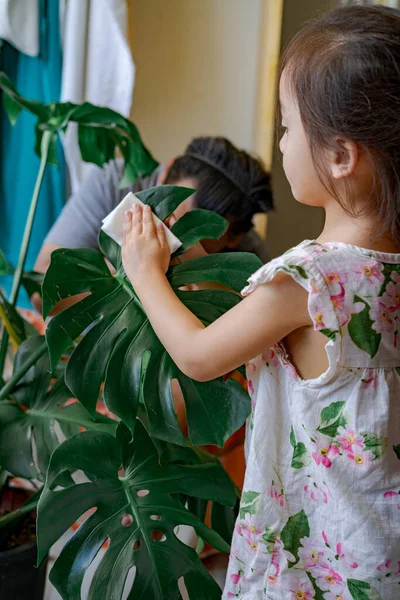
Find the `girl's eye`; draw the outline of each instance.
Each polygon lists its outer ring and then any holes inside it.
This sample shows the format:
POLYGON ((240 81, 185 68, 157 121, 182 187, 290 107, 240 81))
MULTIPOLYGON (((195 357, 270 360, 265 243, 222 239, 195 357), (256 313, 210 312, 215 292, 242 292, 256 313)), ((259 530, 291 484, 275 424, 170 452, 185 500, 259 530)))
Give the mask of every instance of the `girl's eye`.
POLYGON ((280 126, 280 132, 282 136, 285 135, 288 131, 288 130, 287 126, 281 125, 280 126))

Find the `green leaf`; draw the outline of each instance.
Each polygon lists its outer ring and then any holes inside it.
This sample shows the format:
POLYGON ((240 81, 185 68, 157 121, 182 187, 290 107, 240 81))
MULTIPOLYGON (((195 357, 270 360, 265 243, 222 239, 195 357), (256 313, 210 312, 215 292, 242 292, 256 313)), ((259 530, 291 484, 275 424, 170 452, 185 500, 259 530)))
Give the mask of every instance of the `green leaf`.
POLYGON ((346 427, 347 421, 344 412, 346 402, 342 401, 338 401, 330 404, 329 406, 324 408, 321 412, 320 418, 321 422, 317 430, 324 435, 333 438, 337 436, 339 427, 346 427))
POLYGON ((50 548, 74 522, 89 509, 96 508, 96 512, 89 516, 63 548, 50 574, 50 579, 64 600, 79 598, 84 575, 106 540, 110 539, 110 544, 94 574, 88 594, 89 600, 104 598, 122 599, 126 577, 131 568, 136 567, 135 579, 129 597, 157 600, 179 597, 178 580, 182 576, 192 600, 209 599, 216 600, 221 597, 221 590, 203 566, 195 551, 178 540, 174 532, 177 525, 191 525, 200 537, 219 550, 226 551, 230 548, 222 538, 187 510, 176 498, 176 494, 187 494, 203 500, 214 500, 233 505, 236 499, 234 487, 219 464, 185 465, 160 465, 157 452, 143 426, 138 422, 133 440, 125 425, 119 424, 116 438, 104 433, 86 432, 72 437, 56 449, 51 458, 44 490, 39 504, 38 517, 38 541, 39 561, 43 560, 50 548), (60 476, 82 469, 90 481, 58 489, 60 476))
POLYGON ((368 583, 353 579, 348 579, 347 581, 348 589, 354 600, 382 600, 382 597, 377 590, 368 583))
POLYGON ((293 427, 292 425, 290 435, 290 443, 293 448, 293 454, 291 463, 291 467, 297 469, 301 468, 310 464, 311 458, 309 453, 304 443, 302 442, 297 443, 293 427))
POLYGON ((3 103, 4 109, 7 115, 12 126, 14 126, 23 108, 10 97, 4 94, 3 99, 3 103))
POLYGON ((399 444, 395 446, 393 446, 393 449, 398 459, 400 460, 400 444, 399 444))
POLYGON ((9 272, 9 266, 4 254, 0 248, 0 275, 7 275, 9 272))
POLYGON ((237 501, 235 507, 227 506, 214 501, 211 506, 211 526, 229 545, 231 542, 233 533, 239 509, 239 501, 237 501))
POLYGON ((40 155, 41 139, 45 130, 50 130, 54 133, 49 154, 48 163, 57 164, 56 141, 56 133, 60 131, 65 132, 70 122, 78 123, 78 135, 80 146, 84 159, 102 166, 101 161, 107 162, 115 156, 115 148, 119 149, 125 160, 125 172, 121 187, 126 187, 139 177, 151 174, 158 165, 143 143, 136 127, 132 122, 113 110, 88 103, 77 105, 68 102, 64 103, 52 103, 45 105, 39 102, 27 100, 19 94, 5 73, 0 72, 0 88, 4 93, 4 104, 13 123, 22 109, 26 109, 37 117, 36 128, 36 139, 35 152, 40 155), (89 148, 92 142, 94 147, 89 148))
POLYGON ((269 554, 273 551, 276 541, 277 534, 270 529, 271 528, 266 527, 260 539, 260 540, 266 547, 266 553, 269 554))
POLYGON ((295 558, 295 562, 288 561, 289 567, 293 567, 299 560, 298 552, 300 545, 300 540, 304 537, 309 537, 310 533, 310 529, 308 519, 303 509, 300 512, 290 517, 282 531, 280 538, 284 545, 285 550, 290 552, 295 558))
POLYGON ((303 442, 299 442, 295 446, 291 463, 291 468, 299 469, 310 464, 311 458, 306 446, 303 442))
POLYGON ((386 452, 388 445, 388 437, 378 436, 372 433, 361 433, 364 440, 365 448, 373 453, 375 459, 379 458, 386 452))
POLYGON ((107 162, 114 158, 114 141, 108 132, 108 131, 102 128, 96 128, 83 125, 79 125, 78 130, 78 139, 82 160, 88 162, 94 163, 101 168, 107 162))
POLYGON ((243 491, 241 498, 239 513, 241 519, 245 518, 246 514, 253 515, 257 513, 259 509, 261 500, 261 494, 257 492, 251 491, 243 491))
MULTIPOLYGON (((105 430, 113 433, 117 424, 99 415, 100 423, 96 423, 80 405, 62 406, 72 397, 62 378, 53 383, 50 372, 48 355, 44 354, 18 383, 11 393, 13 401, 0 401, 0 462, 4 468, 14 475, 29 479, 34 478, 44 479, 51 454, 59 443, 56 431, 56 422, 60 425, 65 433, 74 434, 79 431, 79 425, 89 428, 105 430)), ((43 344, 44 338, 40 336, 35 336, 23 342, 19 348, 15 358, 14 373, 22 366, 29 356, 43 344)))
POLYGON ((293 427, 292 425, 290 433, 290 443, 294 449, 296 446, 296 439, 293 427))
POLYGON ((307 575, 311 582, 313 586, 315 593, 313 600, 325 600, 325 595, 324 597, 325 592, 320 589, 316 582, 316 579, 312 576, 310 572, 307 571, 307 575))
POLYGON ((21 281, 24 287, 30 298, 31 298, 33 294, 37 293, 41 296, 41 292, 44 275, 42 273, 38 273, 34 271, 30 271, 28 272, 24 272, 21 281))
POLYGON ((26 330, 24 321, 19 312, 6 300, 0 288, 0 322, 2 321, 12 341, 18 346, 20 345, 22 341, 26 339, 26 330))
POLYGON ((293 265, 288 265, 289 268, 297 271, 303 279, 308 279, 308 276, 304 269, 300 266, 291 264, 293 265))
POLYGON ((182 246, 174 253, 173 258, 182 254, 198 242, 205 239, 212 239, 216 240, 220 239, 227 229, 228 225, 228 221, 216 213, 199 209, 193 209, 185 214, 171 227, 171 231, 175 234, 182 243, 182 246))
POLYGON ((39 102, 26 100, 26 99, 19 95, 8 76, 4 72, 0 72, 0 88, 4 94, 5 109, 10 110, 10 114, 9 114, 11 122, 16 120, 21 109, 26 109, 38 117, 43 121, 47 118, 50 118, 51 113, 48 107, 39 102), (16 104, 20 108, 17 109, 16 104), (8 100, 5 100, 6 96, 8 100), (17 115, 17 110, 19 111, 17 115))
POLYGON ((321 329, 320 332, 321 333, 330 339, 334 341, 336 339, 336 335, 340 333, 339 332, 338 330, 325 329, 321 329))
MULTIPOLYGON (((156 336, 121 266, 120 248, 104 234, 98 238, 103 251, 117 269, 116 275, 112 276, 100 254, 91 249, 75 250, 60 249, 54 252, 43 285, 43 304, 45 317, 60 299, 84 292, 90 292, 89 296, 52 319, 46 333, 53 369, 63 351, 86 330, 85 336, 77 345, 67 366, 66 381, 69 388, 91 414, 95 410, 101 384, 104 380, 104 398, 109 410, 120 417, 133 431, 136 421, 141 385, 151 433, 156 437, 179 444, 185 444, 177 419, 171 388, 172 379, 178 379, 185 400, 190 442, 197 444, 215 444, 221 446, 244 422, 250 410, 250 402, 247 394, 237 382, 220 378, 210 382, 201 383, 190 380, 176 367, 156 336), (148 363, 143 367, 144 358, 148 363)), ((220 290, 180 291, 179 287, 200 281, 218 281, 236 290, 241 289, 249 276, 258 266, 259 260, 251 254, 231 254, 202 257, 170 268, 166 276, 178 297, 206 326, 241 301, 237 294, 220 290)), ((161 201, 154 212, 163 220, 181 202, 188 190, 171 186, 161 186, 166 189, 154 188, 141 198, 149 202, 161 201)))
MULTIPOLYGON (((174 211, 178 206, 195 192, 195 189, 178 186, 168 185, 161 186, 158 186, 135 193, 136 196, 145 204, 149 205, 161 221, 165 221, 174 211)), ((183 228, 177 225, 180 220, 174 224, 180 229, 180 233, 183 234, 183 228)))
POLYGON ((240 292, 246 284, 248 277, 261 266, 261 262, 255 255, 246 253, 236 252, 235 253, 217 254, 200 257, 175 266, 170 269, 170 282, 173 287, 179 287, 195 283, 207 281, 215 281, 223 284, 229 287, 235 291, 240 292))
POLYGON ((369 317, 370 306, 361 298, 357 296, 354 296, 354 302, 360 302, 364 303, 365 307, 360 313, 353 314, 349 322, 348 327, 349 335, 356 346, 367 353, 373 358, 378 351, 381 339, 381 334, 376 333, 372 328, 373 322, 369 317))
POLYGON ((400 377, 400 367, 396 367, 396 372, 400 377))

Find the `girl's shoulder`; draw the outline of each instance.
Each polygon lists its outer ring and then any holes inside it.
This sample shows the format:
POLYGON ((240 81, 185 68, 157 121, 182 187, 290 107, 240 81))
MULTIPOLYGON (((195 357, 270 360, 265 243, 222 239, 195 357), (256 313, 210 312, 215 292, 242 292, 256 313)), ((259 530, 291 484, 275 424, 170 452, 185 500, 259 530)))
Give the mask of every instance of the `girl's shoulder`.
POLYGON ((273 259, 258 269, 248 280, 248 284, 241 293, 244 295, 251 293, 258 285, 271 282, 279 272, 288 274, 304 288, 308 290, 310 286, 310 281, 318 275, 318 270, 315 266, 316 261, 323 255, 330 253, 330 250, 313 240, 305 240, 296 246, 291 248, 280 256, 273 259))
POLYGON ((400 323, 400 254, 392 254, 374 251, 339 242, 331 242, 323 244, 311 240, 307 240, 262 267, 249 278, 249 285, 242 291, 243 295, 247 295, 260 284, 272 281, 278 272, 283 272, 290 276, 309 293, 308 309, 315 330, 320 331, 332 341, 340 342, 342 357, 348 366, 357 367, 368 366, 389 368, 398 366, 398 335, 400 323))
MULTIPOLYGON (((278 272, 284 272, 291 276, 305 289, 309 289, 311 279, 314 289, 321 289, 326 285, 340 281, 343 285, 347 286, 357 282, 363 284, 381 283, 393 273, 400 272, 400 255, 374 251, 341 242, 330 242, 322 244, 314 240, 305 240, 296 246, 292 247, 288 251, 264 265, 249 278, 249 284, 243 291, 244 295, 249 294, 259 283, 267 283, 273 279, 278 272)), ((398 276, 394 275, 395 281, 398 276)))

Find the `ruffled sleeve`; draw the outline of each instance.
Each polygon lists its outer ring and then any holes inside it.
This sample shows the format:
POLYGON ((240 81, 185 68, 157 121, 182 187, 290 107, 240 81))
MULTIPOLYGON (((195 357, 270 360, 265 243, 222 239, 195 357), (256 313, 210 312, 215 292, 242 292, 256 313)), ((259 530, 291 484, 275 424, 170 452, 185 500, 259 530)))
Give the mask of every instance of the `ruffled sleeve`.
POLYGON ((311 241, 306 241, 291 249, 286 253, 264 265, 253 274, 248 280, 248 284, 241 292, 244 297, 255 291, 258 285, 271 282, 280 271, 289 275, 302 287, 309 293, 308 307, 310 316, 314 324, 314 328, 333 340, 340 334, 340 327, 324 276, 317 266, 324 254, 328 252, 323 246, 311 241))

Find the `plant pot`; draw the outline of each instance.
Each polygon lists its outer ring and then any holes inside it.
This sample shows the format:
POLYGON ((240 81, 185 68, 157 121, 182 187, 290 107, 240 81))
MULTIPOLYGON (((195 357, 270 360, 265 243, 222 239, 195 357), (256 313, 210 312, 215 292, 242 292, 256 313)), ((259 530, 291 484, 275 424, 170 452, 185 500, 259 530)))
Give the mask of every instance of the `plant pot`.
POLYGON ((43 600, 46 575, 47 557, 42 563, 39 568, 35 568, 37 557, 37 553, 36 542, 32 542, 4 551, 0 552, 0 598, 6 600, 43 600))

